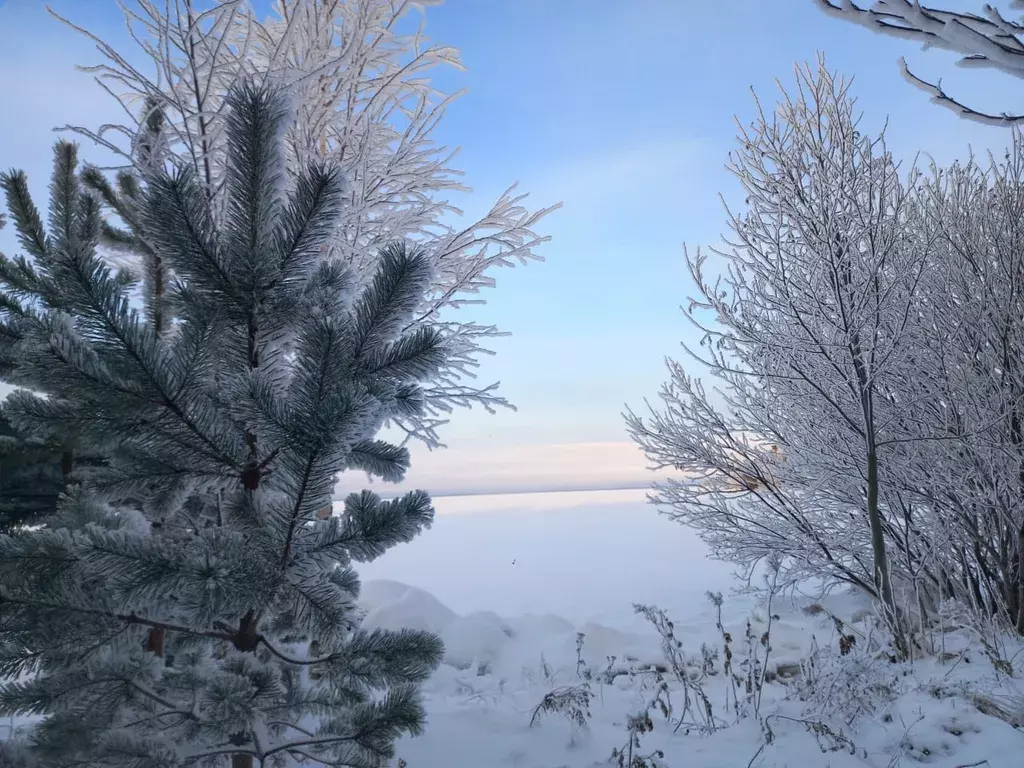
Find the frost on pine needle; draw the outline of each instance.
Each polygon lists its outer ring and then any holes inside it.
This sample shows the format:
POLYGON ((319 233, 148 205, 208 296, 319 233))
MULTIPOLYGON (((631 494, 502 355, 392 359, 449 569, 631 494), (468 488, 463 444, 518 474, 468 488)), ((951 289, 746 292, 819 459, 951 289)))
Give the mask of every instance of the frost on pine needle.
MULTIPOLYGON (((399 240, 416 244, 432 274, 428 288, 406 312, 404 330, 435 327, 450 340, 451 352, 438 375, 422 388, 423 406, 389 415, 389 423, 431 447, 441 445, 439 431, 455 408, 479 406, 489 410, 511 406, 494 385, 476 382, 477 370, 491 340, 505 334, 496 327, 464 317, 486 289, 495 287, 495 270, 543 259, 537 248, 549 239, 535 231, 543 218, 558 206, 531 210, 513 183, 480 218, 466 222, 451 197, 468 191, 453 163, 456 152, 437 144, 433 134, 450 103, 460 95, 440 92, 430 79, 438 69, 461 66, 457 49, 428 41, 421 22, 408 29, 416 14, 435 4, 366 0, 323 3, 300 0, 275 0, 266 19, 246 0, 226 0, 200 11, 191 4, 162 4, 145 0, 123 10, 140 52, 152 59, 158 73, 153 77, 134 64, 134 52, 116 48, 70 20, 57 16, 96 44, 103 63, 87 68, 134 120, 124 125, 68 128, 102 145, 124 161, 118 178, 141 174, 155 162, 192 170, 196 182, 211 198, 211 213, 217 222, 227 215, 225 189, 230 153, 226 97, 232 87, 247 77, 285 89, 290 120, 276 125, 286 159, 282 182, 295 183, 312 160, 325 159, 338 169, 346 204, 332 223, 330 236, 316 241, 321 260, 339 265, 360 288, 374 278, 381 250, 399 240)), ((104 243, 114 249, 134 235, 110 230, 104 243)), ((123 198, 111 211, 131 213, 123 198)))
POLYGON ((101 191, 81 183, 73 144, 58 142, 48 221, 45 226, 17 173, 3 177, 12 217, 31 260, 0 256, 0 321, 19 340, 4 378, 25 387, 5 403, 5 415, 27 435, 49 436, 58 425, 108 461, 90 473, 69 471, 57 511, 37 526, 0 539, 0 713, 40 717, 26 738, 2 746, 4 764, 192 767, 230 759, 237 768, 296 763, 382 765, 392 758, 396 739, 419 732, 425 717, 418 687, 442 661, 442 643, 429 632, 362 630, 356 605, 360 584, 352 563, 370 561, 429 527, 434 511, 428 495, 418 490, 385 502, 369 491, 348 496, 341 516, 324 518, 339 472, 354 469, 398 481, 409 465, 408 451, 375 438, 389 417, 423 413, 422 387, 443 369, 448 351, 442 328, 402 326, 412 306, 429 291, 430 260, 411 244, 390 244, 376 259, 373 277, 339 297, 337 272, 322 266, 321 247, 345 205, 341 173, 322 161, 312 162, 286 185, 280 125, 288 120, 286 106, 271 89, 247 81, 230 93, 224 135, 223 201, 211 200, 194 168, 151 169, 138 187, 136 232, 175 278, 173 317, 137 310, 130 288, 99 255, 101 191))

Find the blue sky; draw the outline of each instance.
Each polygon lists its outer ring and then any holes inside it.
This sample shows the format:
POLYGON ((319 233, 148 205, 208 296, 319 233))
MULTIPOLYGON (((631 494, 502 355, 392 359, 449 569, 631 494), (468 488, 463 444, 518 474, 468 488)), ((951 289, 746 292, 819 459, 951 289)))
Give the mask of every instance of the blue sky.
MULTIPOLYGON (((441 73, 436 82, 446 89, 469 88, 452 107, 435 135, 442 143, 463 148, 457 162, 475 192, 458 201, 468 214, 481 213, 506 186, 517 180, 537 206, 565 203, 539 227, 554 239, 542 251, 548 262, 501 272, 486 306, 463 310, 515 334, 496 343, 480 377, 502 381, 503 391, 520 409, 491 416, 484 412, 459 412, 443 435, 450 448, 440 453, 415 452, 409 482, 442 491, 631 484, 644 479, 642 457, 626 442, 620 412, 655 395, 664 377, 663 356, 680 354, 678 344, 690 331, 679 309, 692 291, 682 256, 683 242, 692 247, 716 243, 725 226, 719 192, 734 200, 737 185, 723 169, 736 134, 734 116, 747 121, 752 113, 751 86, 769 106, 776 98, 775 78, 791 84, 793 65, 825 52, 830 67, 855 78, 853 89, 872 131, 889 117, 889 145, 904 159, 923 149, 941 162, 1006 145, 1007 131, 966 122, 931 103, 899 77, 900 54, 925 75, 940 75, 951 92, 968 94, 981 108, 1014 109, 1003 95, 1020 89, 1001 75, 956 71, 948 54, 926 51, 829 18, 815 7, 816 0, 486 0, 451 0, 426 12, 429 37, 460 49, 466 71, 441 73)), ((8 0, 0 9, 0 79, 5 85, 0 122, 0 167, 25 167, 42 195, 48 170, 52 126, 68 122, 93 125, 115 115, 109 98, 71 66, 99 60, 89 43, 45 15, 43 0, 8 0)), ((117 43, 125 37, 114 0, 54 0, 53 7, 117 43)))

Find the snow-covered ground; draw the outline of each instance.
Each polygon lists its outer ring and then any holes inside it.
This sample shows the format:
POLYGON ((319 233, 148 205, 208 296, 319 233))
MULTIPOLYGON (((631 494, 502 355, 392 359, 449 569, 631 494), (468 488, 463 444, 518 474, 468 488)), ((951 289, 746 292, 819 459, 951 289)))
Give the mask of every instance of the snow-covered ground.
POLYGON ((677 607, 703 607, 705 591, 726 589, 732 579, 733 567, 705 559, 706 548, 692 532, 660 515, 645 500, 645 490, 610 491, 435 498, 437 513, 433 526, 410 543, 390 549, 382 558, 359 570, 363 580, 384 579, 408 583, 430 592, 459 614, 486 609, 504 615, 555 613, 577 622, 617 617, 634 602, 671 602, 677 607))
POLYGON ((595 768, 608 765, 612 750, 627 744, 627 721, 656 697, 659 678, 643 668, 665 663, 656 628, 631 608, 633 603, 655 604, 668 614, 684 660, 691 709, 683 716, 687 693, 669 670, 663 674, 672 708, 671 721, 650 707, 651 732, 640 735, 638 754, 662 750, 661 765, 676 768, 822 768, 936 766, 942 768, 1017 768, 1024 764, 1024 720, 1015 728, 1007 721, 1024 714, 1024 644, 1010 641, 988 652, 980 640, 955 629, 932 639, 932 652, 912 665, 895 665, 864 652, 871 629, 871 607, 853 595, 777 595, 770 610, 751 594, 730 594, 740 585, 727 566, 708 560, 697 537, 644 505, 642 491, 437 499, 438 516, 432 530, 361 569, 366 626, 427 628, 443 636, 446 661, 424 688, 429 721, 423 735, 399 742, 398 755, 408 768, 595 768), (584 728, 559 713, 541 713, 531 725, 535 709, 551 691, 581 690, 586 683, 592 695, 584 728), (744 690, 751 648, 768 672, 758 708, 744 690), (729 633, 736 687, 724 672, 724 638, 707 591, 723 592, 722 628, 729 633), (1010 679, 999 659, 1012 660, 1019 679, 1010 679), (840 656, 840 637, 853 637, 853 649, 840 656), (875 711, 855 719, 858 709, 870 703, 875 711), (806 684, 809 674, 819 679, 812 692, 806 684), (712 733, 701 692, 711 707, 712 733), (578 633, 583 633, 582 652, 577 656, 578 633), (767 647, 759 641, 770 630, 767 647))
MULTIPOLYGON (((688 531, 643 506, 643 493, 631 492, 437 499, 438 517, 432 530, 362 570, 368 626, 424 628, 439 632, 446 644, 447 660, 426 687, 429 721, 424 734, 399 744, 398 755, 410 768, 503 766, 588 768, 607 764, 613 749, 627 744, 626 720, 655 696, 656 683, 651 674, 621 675, 602 683, 600 673, 610 667, 637 667, 664 660, 657 631, 631 608, 633 602, 658 604, 671 617, 691 674, 699 677, 702 644, 719 656, 699 683, 713 709, 714 733, 701 732, 705 714, 694 704, 686 726, 674 728, 684 704, 682 687, 667 674, 674 721, 651 709, 652 732, 641 736, 639 753, 663 750, 662 765, 685 768, 900 766, 1021 766, 1024 733, 991 713, 998 707, 1024 714, 1024 684, 997 671, 980 643, 958 631, 935 640, 937 653, 905 667, 861 653, 871 622, 870 606, 853 595, 840 594, 821 599, 799 594, 775 598, 766 669, 784 677, 764 685, 758 716, 737 717, 729 676, 723 674, 723 637, 706 590, 723 591, 722 623, 731 635, 734 671, 743 678, 748 618, 760 660, 767 651, 758 640, 768 628, 768 613, 754 596, 728 594, 739 585, 725 565, 706 560, 703 545, 688 531), (551 690, 582 685, 577 669, 577 632, 584 633, 582 656, 592 674, 590 716, 584 729, 560 714, 547 714, 530 723, 535 708, 551 690), (814 696, 805 690, 806 662, 816 644, 820 683, 814 696), (860 639, 845 657, 838 650, 841 633, 860 639), (859 706, 870 701, 879 708, 873 715, 851 720, 859 706), (833 617, 845 622, 840 634, 833 617)), ((1024 645, 1007 645, 999 653, 1024 671, 1024 645)), ((751 711, 741 684, 740 707, 751 711)))

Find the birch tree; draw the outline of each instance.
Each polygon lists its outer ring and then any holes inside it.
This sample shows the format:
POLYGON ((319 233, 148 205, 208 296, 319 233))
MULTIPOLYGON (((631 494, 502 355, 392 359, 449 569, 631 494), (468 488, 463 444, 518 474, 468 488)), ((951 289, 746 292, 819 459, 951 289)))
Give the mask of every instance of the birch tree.
POLYGON ((1024 142, 1015 129, 1012 149, 1001 161, 991 157, 986 167, 976 158, 936 172, 921 188, 929 229, 939 234, 935 259, 944 261, 944 268, 932 274, 925 288, 930 310, 924 319, 931 355, 922 355, 923 371, 911 381, 918 402, 932 404, 929 418, 937 429, 962 439, 940 441, 907 454, 908 461, 917 461, 911 475, 927 496, 939 526, 955 531, 953 553, 944 565, 960 593, 990 615, 1005 617, 1024 635, 1024 575, 1020 566, 1024 545, 1024 368, 1024 224, 1024 142))
POLYGON ((750 565, 776 552, 788 558, 792 576, 814 573, 856 584, 879 599, 900 653, 908 650, 891 576, 891 538, 883 479, 890 441, 905 437, 894 417, 898 406, 886 395, 906 369, 915 297, 928 266, 928 239, 909 200, 915 174, 905 183, 882 138, 862 135, 846 83, 830 74, 821 63, 797 70, 797 94, 785 95, 773 113, 758 107, 757 119, 741 132, 729 166, 746 191, 745 212, 729 214, 732 250, 712 252, 723 261, 725 274, 717 279, 706 276, 706 254, 686 257, 700 296, 692 300, 688 316, 701 331, 704 354, 689 350, 722 384, 728 411, 721 413, 708 403, 703 387, 672 362, 661 409, 647 419, 628 413, 629 431, 656 466, 673 465, 691 477, 660 484, 655 498, 677 519, 696 528, 721 555, 750 565), (766 462, 766 444, 779 446, 782 462, 766 462), (752 486, 743 476, 761 480, 752 486))

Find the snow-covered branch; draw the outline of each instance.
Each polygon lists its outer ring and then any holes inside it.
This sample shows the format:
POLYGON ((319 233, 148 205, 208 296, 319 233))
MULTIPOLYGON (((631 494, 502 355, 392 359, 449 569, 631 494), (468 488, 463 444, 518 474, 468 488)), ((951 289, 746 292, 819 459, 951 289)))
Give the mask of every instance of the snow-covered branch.
MULTIPOLYGON (((994 4, 984 4, 982 14, 954 11, 930 7, 913 0, 877 0, 870 6, 860 5, 852 0, 814 0, 818 7, 830 15, 887 35, 921 43, 922 48, 938 48, 960 54, 959 66, 967 68, 991 68, 1018 78, 1024 77, 1024 23, 1006 17, 994 4)), ((950 95, 943 89, 941 80, 932 81, 915 74, 904 59, 900 59, 901 70, 907 81, 930 95, 933 102, 956 112, 961 116, 978 122, 995 125, 1006 125, 1024 121, 1024 115, 1010 112, 993 113, 977 109, 950 95)), ((1010 7, 1024 8, 1020 2, 1013 2, 1010 7)))

